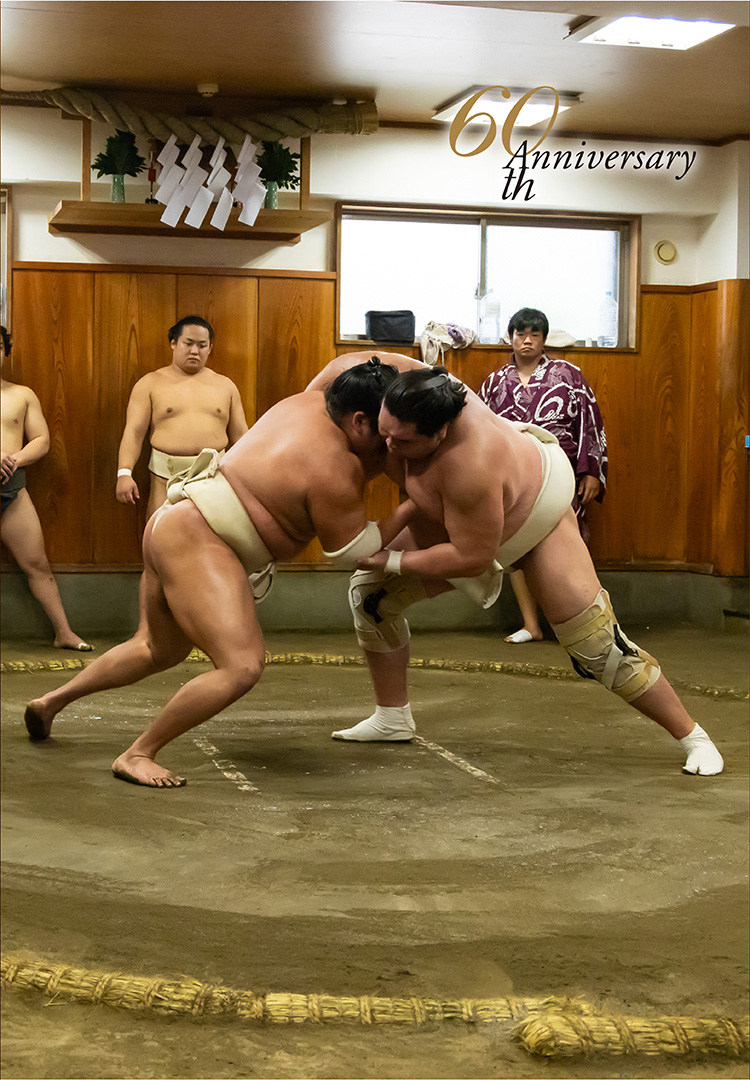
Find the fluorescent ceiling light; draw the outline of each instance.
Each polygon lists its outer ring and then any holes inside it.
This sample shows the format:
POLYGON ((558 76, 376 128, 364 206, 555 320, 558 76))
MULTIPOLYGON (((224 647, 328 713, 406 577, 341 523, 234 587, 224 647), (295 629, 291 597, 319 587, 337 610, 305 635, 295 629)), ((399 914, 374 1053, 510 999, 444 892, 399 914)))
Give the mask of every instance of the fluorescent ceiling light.
MULTIPOLYGON (((499 125, 503 124, 512 108, 530 90, 509 88, 510 97, 503 97, 502 88, 493 87, 486 90, 480 97, 471 111, 471 116, 477 116, 471 123, 488 126, 490 121, 485 114, 490 114, 499 125)), ((515 127, 523 128, 532 127, 546 121, 554 114, 555 106, 554 94, 546 88, 538 90, 523 106, 516 121, 515 127)), ((452 122, 460 109, 467 101, 482 90, 482 86, 474 86, 465 91, 459 96, 443 104, 431 119, 446 122, 452 122)), ((580 101, 580 96, 574 93, 558 92, 558 112, 564 111, 580 101)))
POLYGON ((571 33, 565 40, 573 39, 581 43, 681 50, 687 50, 733 28, 735 24, 716 23, 707 20, 689 21, 665 18, 649 18, 638 16, 628 16, 613 20, 606 17, 589 20, 571 33))

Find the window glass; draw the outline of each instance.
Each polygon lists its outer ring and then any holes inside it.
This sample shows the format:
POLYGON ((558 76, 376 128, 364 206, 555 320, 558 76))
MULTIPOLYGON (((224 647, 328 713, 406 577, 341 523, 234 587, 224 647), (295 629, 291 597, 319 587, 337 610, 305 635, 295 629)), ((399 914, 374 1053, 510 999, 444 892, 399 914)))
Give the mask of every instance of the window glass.
POLYGON ((428 321, 457 324, 475 330, 481 342, 492 344, 501 340, 510 317, 523 306, 541 309, 547 315, 551 328, 568 334, 579 345, 635 347, 635 318, 627 293, 636 279, 637 219, 601 215, 601 220, 512 214, 447 207, 441 210, 363 206, 339 204, 339 339, 366 339, 365 314, 368 310, 413 310, 418 340, 428 321))
POLYGON ((503 329, 512 315, 522 307, 535 307, 545 312, 551 328, 565 331, 577 340, 593 342, 616 335, 617 314, 613 328, 607 324, 614 309, 606 297, 609 292, 613 304, 618 302, 619 260, 619 232, 597 229, 503 226, 489 225, 487 231, 487 285, 501 301, 500 320, 503 329))
POLYGON ((340 309, 340 331, 343 336, 365 336, 365 311, 411 309, 415 314, 417 337, 429 321, 452 322, 474 328, 476 323, 476 304, 474 293, 478 278, 479 254, 479 224, 434 221, 369 220, 365 218, 344 218, 341 230, 340 309))

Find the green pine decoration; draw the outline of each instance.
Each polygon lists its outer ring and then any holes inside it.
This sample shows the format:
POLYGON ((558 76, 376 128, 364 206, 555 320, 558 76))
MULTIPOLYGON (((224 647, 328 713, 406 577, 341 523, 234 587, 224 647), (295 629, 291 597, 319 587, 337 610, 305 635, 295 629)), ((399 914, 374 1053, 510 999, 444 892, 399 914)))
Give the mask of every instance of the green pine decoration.
POLYGON ((92 165, 92 169, 98 169, 97 178, 106 175, 112 176, 119 175, 136 176, 146 167, 146 159, 138 154, 136 146, 135 135, 131 132, 116 130, 116 134, 107 139, 106 148, 104 152, 99 153, 92 165))
POLYGON ((297 170, 296 162, 300 159, 300 155, 292 152, 278 141, 263 141, 261 145, 262 151, 256 159, 256 164, 261 167, 260 179, 266 183, 273 182, 277 184, 279 188, 292 189, 299 187, 300 180, 297 170))

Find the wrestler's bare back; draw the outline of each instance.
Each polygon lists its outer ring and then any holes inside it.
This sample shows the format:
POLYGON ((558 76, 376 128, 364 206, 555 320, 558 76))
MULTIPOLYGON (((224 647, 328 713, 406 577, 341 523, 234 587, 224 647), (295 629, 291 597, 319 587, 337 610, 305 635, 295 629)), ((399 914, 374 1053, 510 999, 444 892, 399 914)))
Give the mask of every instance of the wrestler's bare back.
POLYGON ((223 449, 227 446, 227 430, 231 413, 231 404, 234 385, 231 380, 207 368, 195 374, 186 374, 171 365, 149 373, 140 381, 138 389, 149 394, 151 406, 150 442, 152 447, 165 453, 186 456, 197 454, 204 448, 223 449))
POLYGON ((344 432, 334 424, 327 413, 323 393, 305 392, 283 400, 266 412, 226 455, 220 469, 235 491, 268 549, 276 559, 286 559, 296 554, 317 534, 326 550, 335 551, 360 531, 366 523, 363 495, 367 477, 363 463, 352 450, 344 432))

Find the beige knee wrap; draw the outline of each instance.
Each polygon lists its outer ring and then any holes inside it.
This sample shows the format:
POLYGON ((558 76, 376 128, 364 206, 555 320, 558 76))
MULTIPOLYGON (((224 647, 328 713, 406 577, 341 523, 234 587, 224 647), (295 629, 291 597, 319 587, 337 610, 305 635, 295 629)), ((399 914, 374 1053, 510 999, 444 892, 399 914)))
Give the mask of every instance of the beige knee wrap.
POLYGON ((361 647, 368 651, 385 653, 397 650, 408 643, 410 636, 408 623, 402 612, 412 604, 426 598, 426 592, 420 578, 409 575, 388 574, 381 570, 355 572, 350 580, 349 597, 357 639, 361 647))
POLYGON ((595 679, 630 703, 656 683, 660 673, 658 662, 626 637, 617 624, 608 594, 603 588, 591 606, 572 619, 552 627, 560 643, 570 655, 575 669, 582 677, 595 679))

